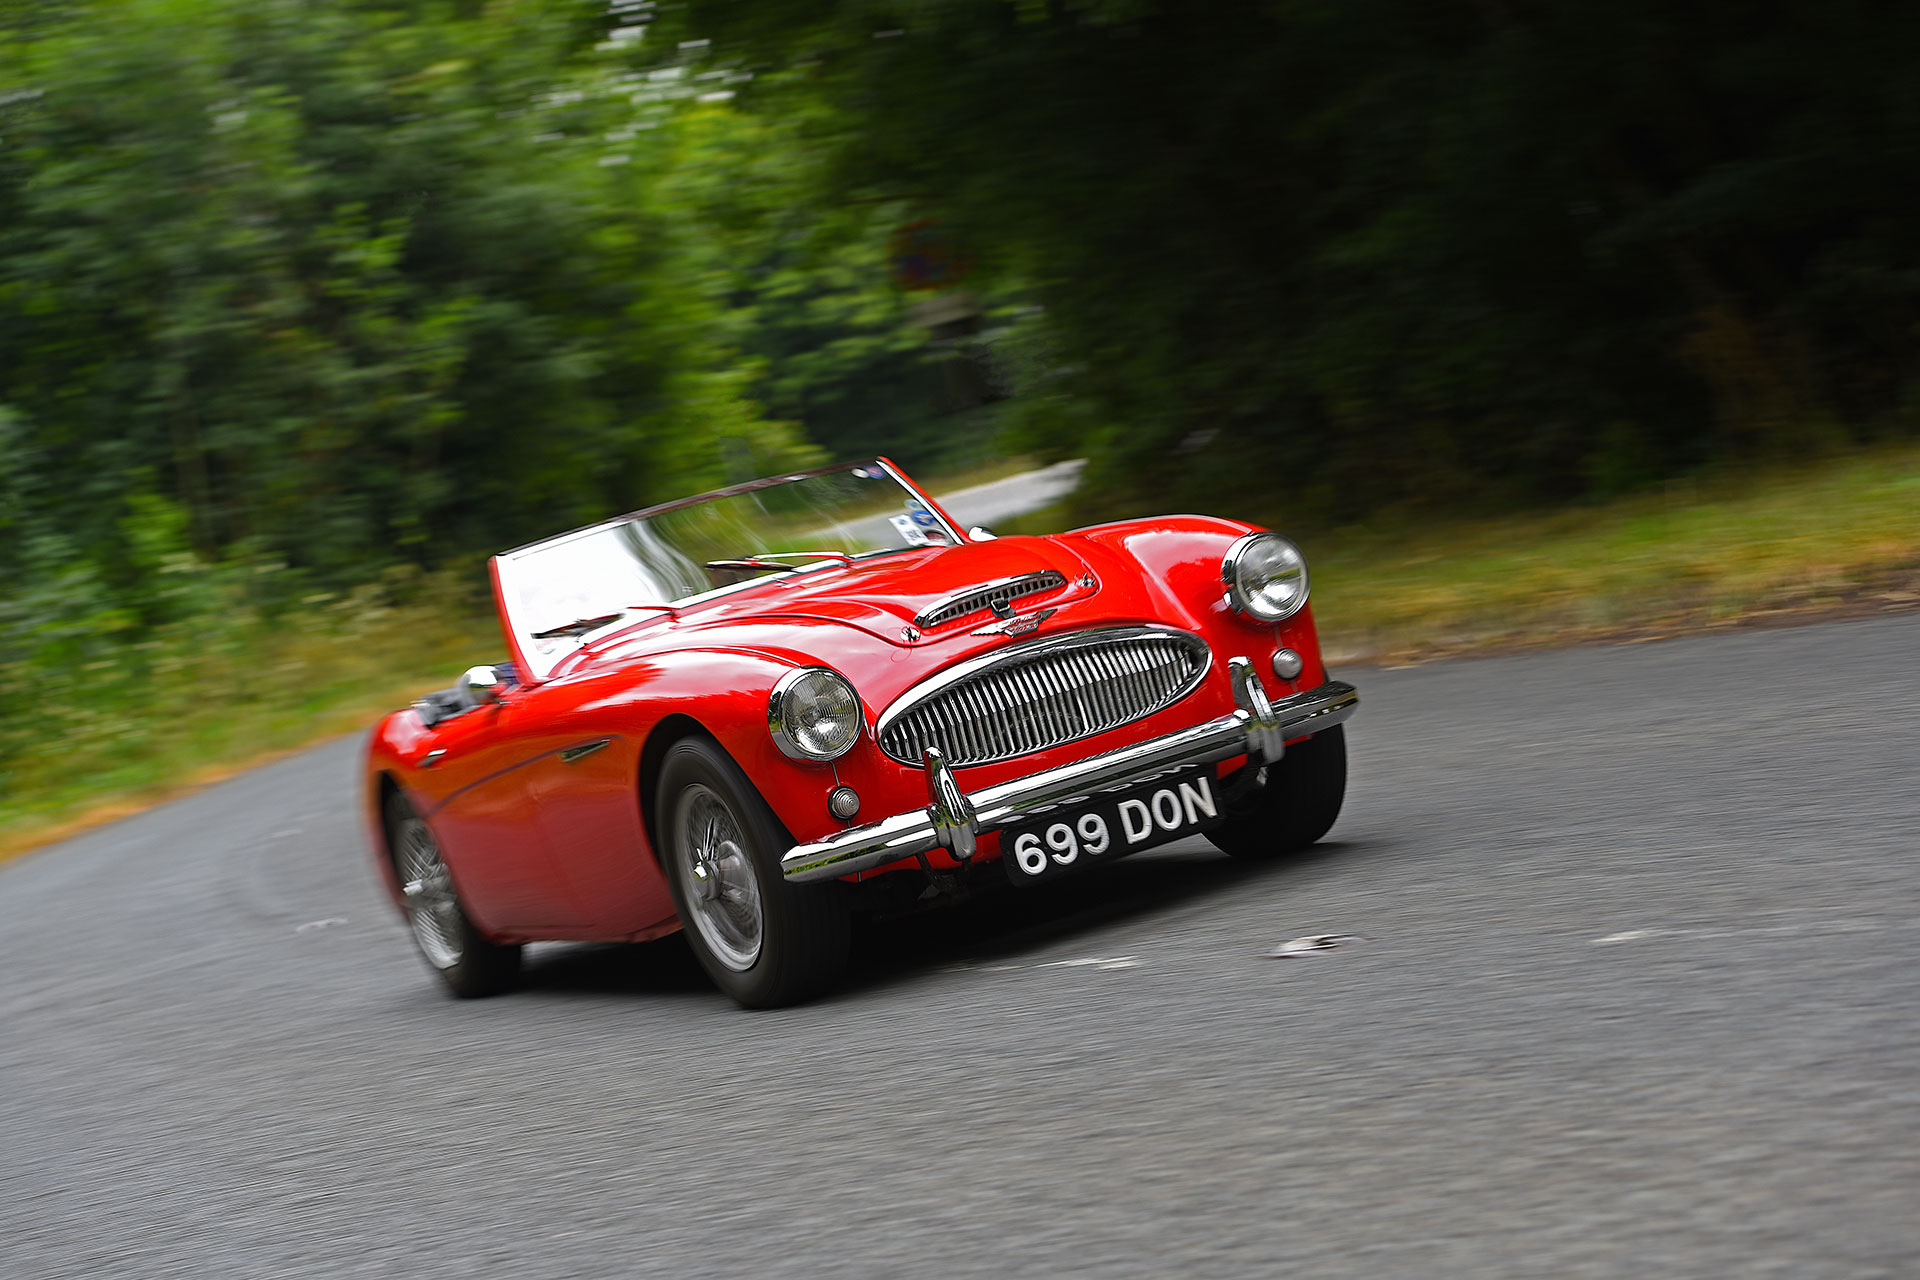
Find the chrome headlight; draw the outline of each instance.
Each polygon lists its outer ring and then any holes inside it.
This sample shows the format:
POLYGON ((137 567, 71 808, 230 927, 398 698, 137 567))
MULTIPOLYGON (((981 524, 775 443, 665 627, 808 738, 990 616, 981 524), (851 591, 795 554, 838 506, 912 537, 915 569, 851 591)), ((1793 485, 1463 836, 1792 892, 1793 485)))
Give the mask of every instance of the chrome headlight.
POLYGON ((794 759, 828 762, 845 754, 858 739, 863 722, 861 704, 857 693, 846 679, 833 670, 821 666, 791 670, 777 682, 772 691, 768 711, 770 733, 783 753, 794 759))
POLYGON ((1244 536, 1229 549, 1222 563, 1222 577, 1227 586, 1230 605, 1238 611, 1260 621, 1279 622, 1293 615, 1307 602, 1309 588, 1308 570, 1303 555, 1292 542, 1276 534, 1263 532, 1244 536))

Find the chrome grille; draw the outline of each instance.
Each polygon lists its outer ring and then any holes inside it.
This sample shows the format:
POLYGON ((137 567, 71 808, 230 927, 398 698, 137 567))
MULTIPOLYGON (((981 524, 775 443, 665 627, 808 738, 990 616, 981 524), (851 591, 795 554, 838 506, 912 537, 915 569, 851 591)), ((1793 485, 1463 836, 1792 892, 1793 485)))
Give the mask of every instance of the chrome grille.
POLYGON ((1074 633, 1001 652, 955 667, 902 696, 882 717, 877 728, 881 748, 895 760, 919 766, 925 747, 937 747, 951 765, 962 766, 1007 759, 1088 737, 1144 717, 1175 703, 1198 685, 1210 663, 1210 651, 1200 637, 1162 627, 1126 627, 1074 633))
POLYGON ((931 629, 974 613, 989 610, 997 604, 1006 604, 1023 597, 1064 587, 1066 580, 1062 574, 1049 570, 979 585, 935 603, 916 616, 915 623, 923 629, 931 629))

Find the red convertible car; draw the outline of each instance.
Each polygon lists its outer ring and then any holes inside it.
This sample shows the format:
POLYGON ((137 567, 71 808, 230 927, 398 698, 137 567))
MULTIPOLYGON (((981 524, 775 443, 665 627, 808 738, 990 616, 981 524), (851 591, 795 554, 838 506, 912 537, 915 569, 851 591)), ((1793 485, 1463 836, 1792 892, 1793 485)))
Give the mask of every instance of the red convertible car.
POLYGON ((1308 572, 1300 551, 1282 536, 1225 520, 1182 515, 1120 522, 1039 538, 966 531, 885 458, 744 484, 635 513, 495 556, 490 573, 511 660, 470 669, 455 686, 386 717, 370 740, 365 795, 377 867, 427 961, 459 996, 489 995, 514 981, 523 943, 540 940, 643 940, 681 929, 715 984, 745 1006, 788 1004, 829 986, 846 960, 852 913, 939 898, 989 875, 1027 884, 1063 877, 1134 851, 1200 833, 1232 855, 1282 854, 1319 840, 1338 815, 1346 782, 1343 723, 1358 706, 1354 687, 1327 677, 1308 606, 1308 572))

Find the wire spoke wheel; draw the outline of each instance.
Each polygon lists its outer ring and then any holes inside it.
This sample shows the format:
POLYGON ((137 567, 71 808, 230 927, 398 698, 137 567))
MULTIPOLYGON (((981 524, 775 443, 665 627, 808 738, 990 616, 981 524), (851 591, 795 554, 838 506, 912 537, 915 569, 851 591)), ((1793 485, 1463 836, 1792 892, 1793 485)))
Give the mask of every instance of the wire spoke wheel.
POLYGON ((462 922, 452 882, 433 835, 422 819, 411 815, 401 823, 397 835, 396 859, 409 921, 421 951, 435 968, 445 970, 458 966, 464 954, 462 922))
POLYGON ((403 912, 419 952, 452 993, 463 998, 496 995, 512 986, 520 970, 521 946, 492 940, 474 925, 461 898, 438 839, 407 798, 396 789, 385 801, 387 845, 400 891, 403 912))
POLYGON ((718 743, 692 734, 667 748, 658 779, 659 853, 687 944, 716 986, 746 1008, 769 1008, 793 1003, 825 990, 844 968, 852 932, 842 885, 790 884, 783 878, 779 858, 795 841, 754 785, 718 743))
POLYGON ((723 798, 704 784, 693 784, 681 797, 677 853, 695 927, 717 960, 731 970, 744 973, 759 960, 765 936, 765 902, 757 872, 747 852, 739 820, 723 798))

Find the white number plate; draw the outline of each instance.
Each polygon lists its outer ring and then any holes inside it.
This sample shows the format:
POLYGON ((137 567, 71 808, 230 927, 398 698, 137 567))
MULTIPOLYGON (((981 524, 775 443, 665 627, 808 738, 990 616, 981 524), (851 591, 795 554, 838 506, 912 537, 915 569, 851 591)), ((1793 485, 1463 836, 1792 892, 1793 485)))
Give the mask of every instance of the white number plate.
POLYGON ((1001 847, 1010 880, 1028 882, 1205 831, 1224 819, 1219 783, 1209 768, 1141 785, 1131 790, 1094 797, 1080 803, 1003 829, 1001 847))

